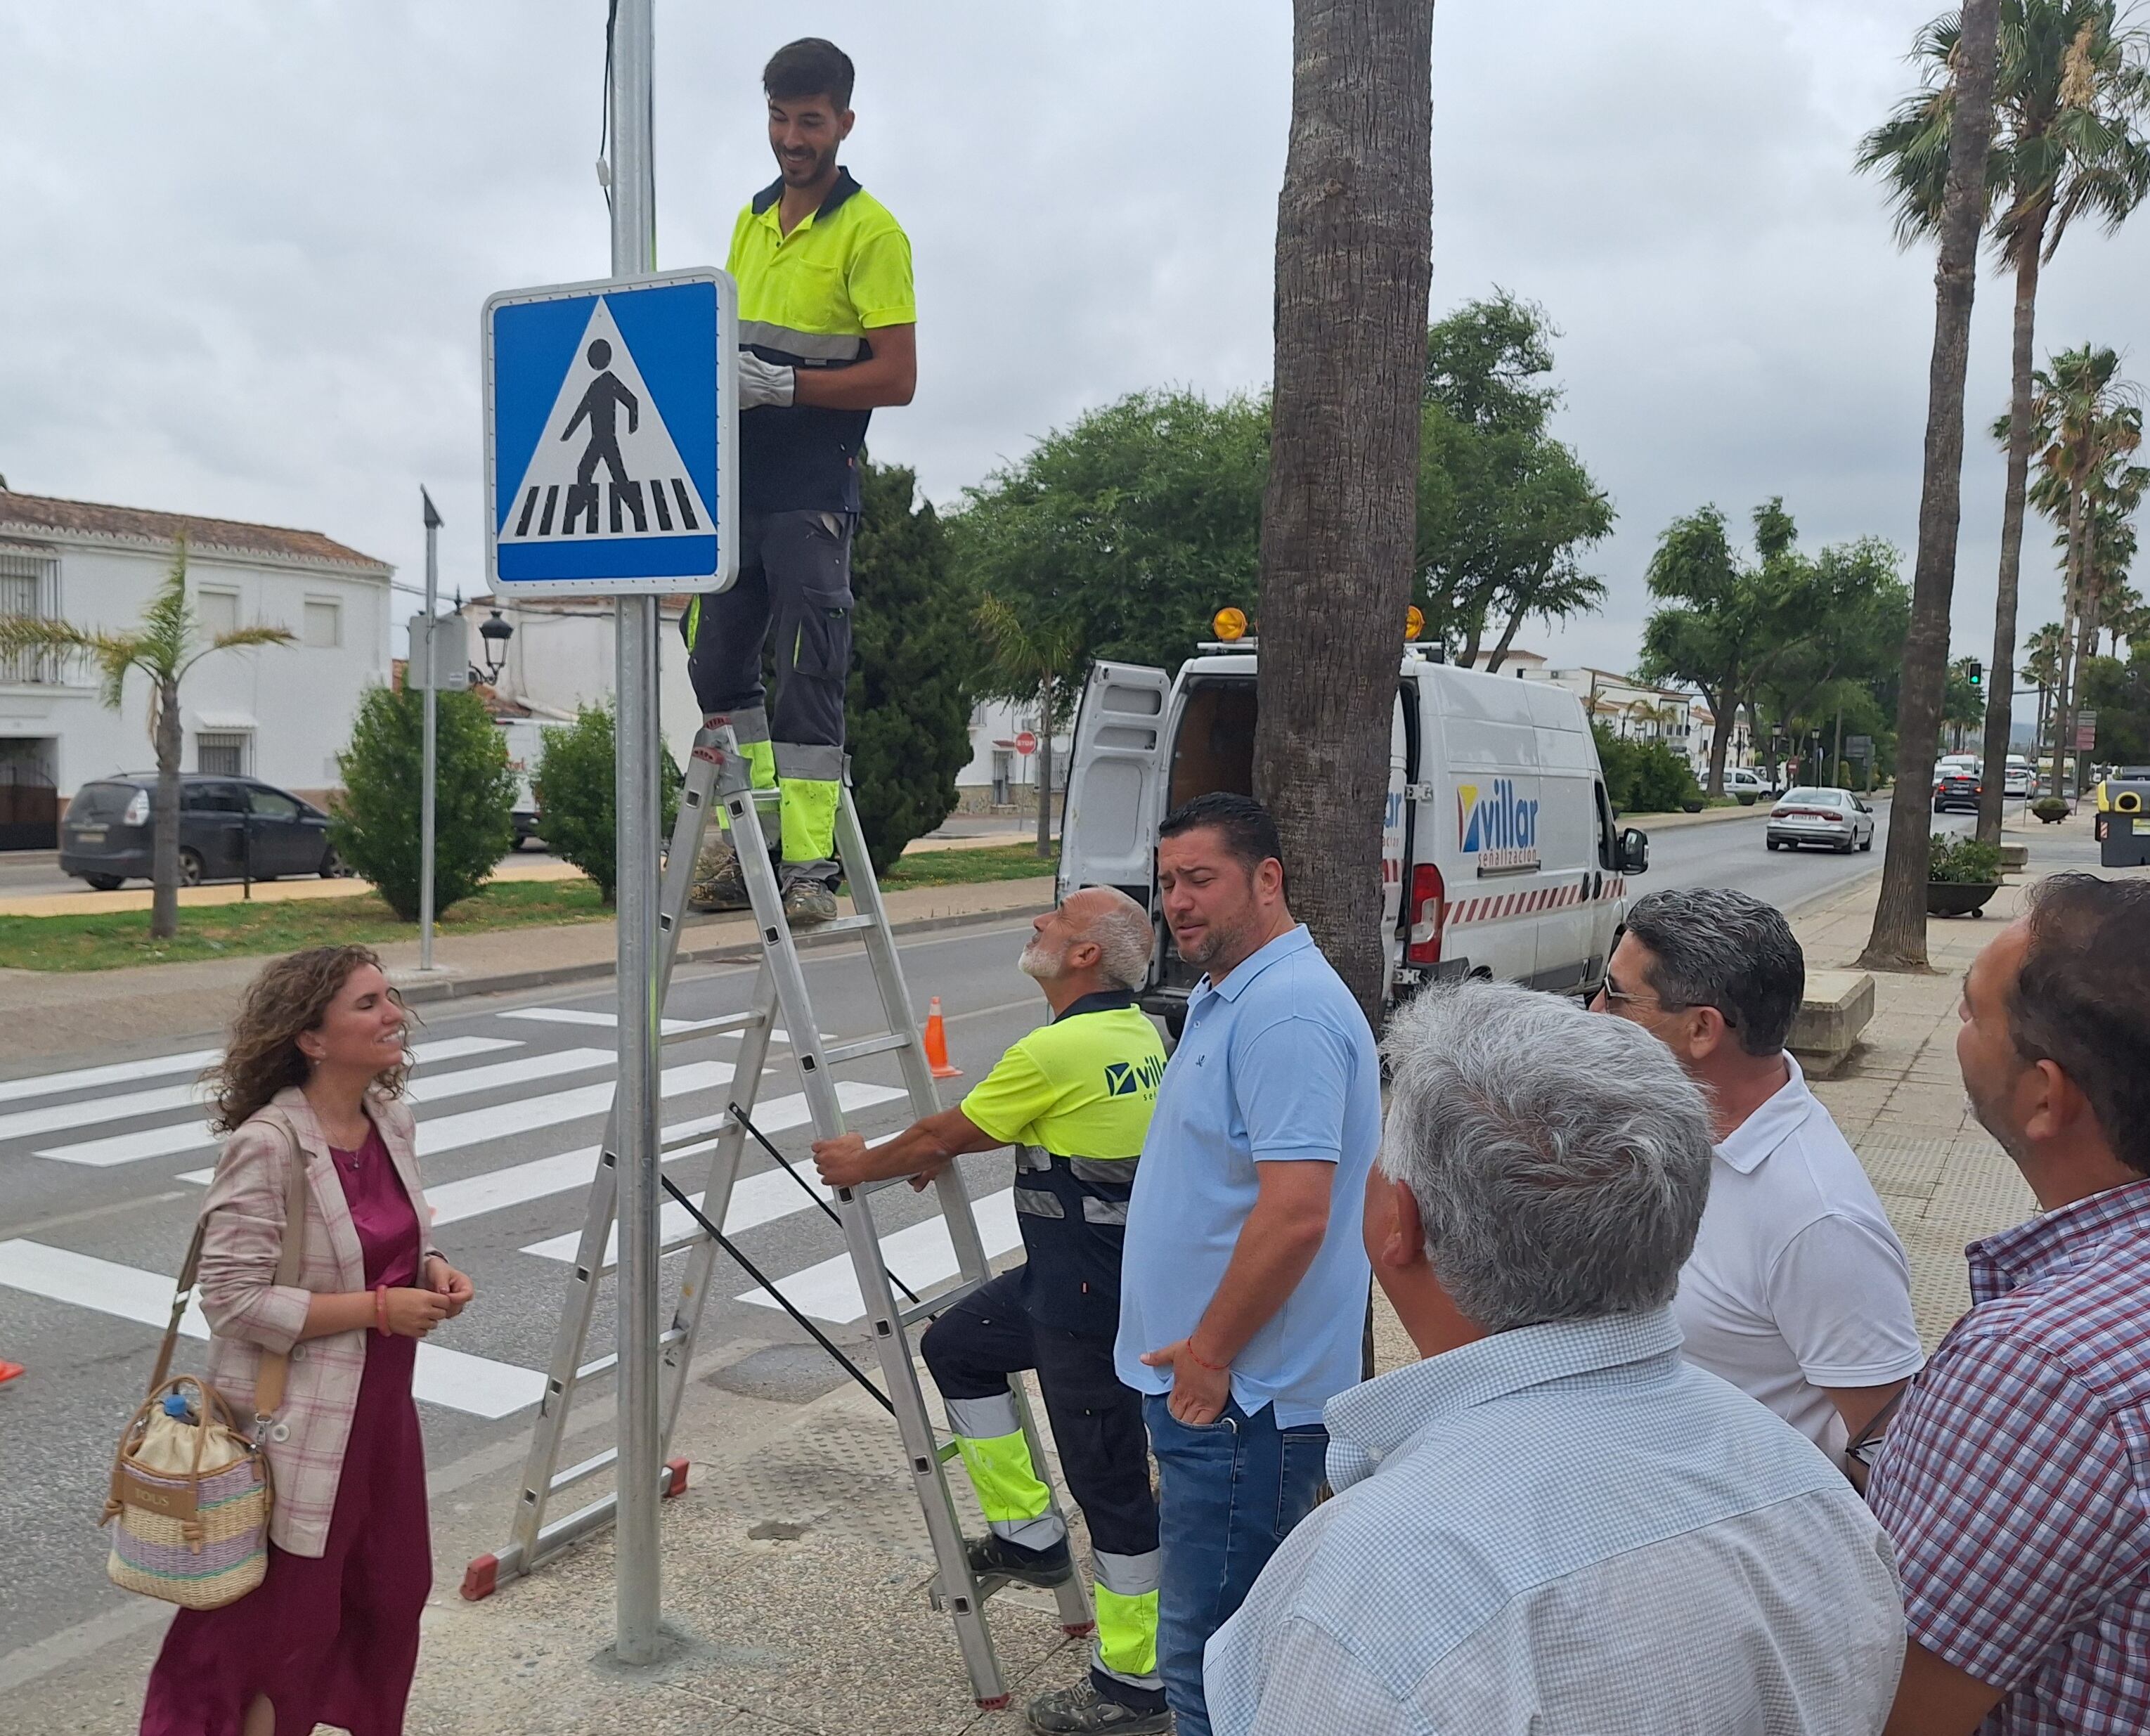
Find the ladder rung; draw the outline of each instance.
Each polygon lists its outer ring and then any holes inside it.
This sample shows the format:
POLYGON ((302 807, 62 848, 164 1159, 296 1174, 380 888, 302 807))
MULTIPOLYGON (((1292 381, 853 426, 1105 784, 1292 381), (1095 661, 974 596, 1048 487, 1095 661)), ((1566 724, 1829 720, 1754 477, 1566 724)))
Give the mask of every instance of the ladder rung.
POLYGON ((617 1446, 608 1448, 591 1457, 554 1474, 548 1484, 549 1491, 556 1492, 596 1474, 616 1462, 618 1456, 617 1446))
POLYGON ((836 919, 810 929, 794 930, 791 937, 795 946, 805 946, 841 936, 873 928, 876 925, 871 916, 861 915, 836 919))
MULTIPOLYGON (((618 1364, 618 1352, 614 1351, 581 1366, 577 1372, 578 1382, 610 1370, 618 1364)), ((660 1350, 683 1341, 686 1335, 682 1329, 672 1328, 659 1335, 657 1344, 660 1350)), ((608 1264, 604 1269, 608 1272, 616 1269, 608 1264)))
POLYGON ((876 1054, 906 1048, 916 1040, 908 1032, 885 1034, 873 1037, 835 1046, 824 1051, 823 1058, 826 1064, 834 1066, 876 1054))
POLYGON ((760 1022, 759 1015, 750 1011, 709 1019, 687 1022, 679 1027, 661 1034, 660 1042, 668 1045, 714 1035, 719 1035, 753 1027, 760 1022))
POLYGON ((982 1286, 987 1279, 970 1279, 929 1297, 909 1308, 900 1310, 897 1318, 900 1325, 906 1328, 921 1320, 943 1312, 982 1286))

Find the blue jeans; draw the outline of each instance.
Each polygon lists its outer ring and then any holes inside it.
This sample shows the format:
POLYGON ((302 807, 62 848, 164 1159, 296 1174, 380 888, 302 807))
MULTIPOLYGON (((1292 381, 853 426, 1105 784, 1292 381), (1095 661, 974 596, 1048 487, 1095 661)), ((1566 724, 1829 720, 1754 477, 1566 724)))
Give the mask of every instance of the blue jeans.
POLYGON ((1190 1427, 1171 1417, 1163 1395, 1143 1398, 1144 1417, 1159 1473, 1159 1532, 1162 1553, 1158 1623, 1158 1666, 1179 1736, 1211 1736, 1202 1685, 1205 1642, 1238 1609, 1282 1539, 1314 1506, 1323 1483, 1329 1434, 1320 1423, 1279 1431, 1273 1405, 1250 1417, 1234 1400, 1217 1421, 1190 1427))

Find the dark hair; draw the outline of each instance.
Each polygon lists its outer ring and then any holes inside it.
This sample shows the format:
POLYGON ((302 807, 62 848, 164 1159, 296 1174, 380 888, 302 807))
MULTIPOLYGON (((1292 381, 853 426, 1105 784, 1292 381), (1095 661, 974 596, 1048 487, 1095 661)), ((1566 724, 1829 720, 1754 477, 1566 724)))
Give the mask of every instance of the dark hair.
POLYGON ((832 43, 820 38, 805 38, 788 43, 774 54, 765 67, 763 81, 767 98, 786 102, 818 95, 829 96, 840 113, 850 108, 855 72, 851 59, 832 43))
POLYGON ((1743 892, 1723 887, 1657 891, 1638 900, 1628 911, 1625 928, 1655 956, 1648 974, 1649 987, 1671 1010, 1707 1006, 1719 1011, 1745 1053, 1760 1057, 1782 1052, 1804 994, 1804 954, 1780 911, 1743 892))
MULTIPOLYGON (((365 965, 380 968, 379 956, 370 946, 347 945, 312 948, 277 958, 264 967, 246 990, 220 1063, 204 1076, 216 1097, 211 1129, 223 1133, 235 1130, 287 1086, 303 1085, 310 1076, 310 1064, 296 1042, 300 1033, 319 1028, 329 1007, 353 973, 365 965)), ((388 1097, 401 1095, 411 1057, 406 1047, 402 1057, 376 1076, 374 1085, 388 1097)))
POLYGON ((2150 881, 2105 880, 2087 873, 2064 873, 2047 877, 2031 894, 2028 914, 2029 946, 2005 1002, 2013 1046, 2026 1062, 2052 1060, 2083 1093, 2114 1156, 2132 1170, 2150 1176, 2150 881))
POLYGON ((1264 860, 1276 859, 1282 865, 1282 847, 1277 827, 1267 808, 1251 797, 1230 791, 1212 791, 1192 799, 1168 814, 1159 828, 1160 840, 1198 829, 1216 830, 1228 853, 1251 874, 1264 860))

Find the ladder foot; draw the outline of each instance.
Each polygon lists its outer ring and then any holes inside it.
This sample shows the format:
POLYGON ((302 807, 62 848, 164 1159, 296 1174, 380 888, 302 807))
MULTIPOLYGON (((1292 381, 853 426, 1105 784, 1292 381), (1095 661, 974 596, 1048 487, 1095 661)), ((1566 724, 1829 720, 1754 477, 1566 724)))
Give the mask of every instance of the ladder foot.
POLYGON ((980 1709, 989 1711, 996 1711, 1006 1709, 1012 1704, 1012 1694, 1004 1693, 997 1696, 977 1698, 975 1703, 980 1709))
POLYGON ((486 1553, 474 1557, 467 1565, 461 1588, 461 1596, 467 1601, 478 1601, 491 1595, 497 1588, 498 1559, 496 1554, 486 1553))
POLYGON ((689 1462, 684 1456, 667 1461, 665 1469, 667 1475, 660 1498, 669 1499, 684 1493, 688 1486, 689 1462))
POLYGON ((1094 1633, 1096 1628, 1095 1622, 1086 1622, 1082 1623, 1072 1625, 1063 1624, 1062 1632, 1071 1638, 1086 1638, 1094 1633))

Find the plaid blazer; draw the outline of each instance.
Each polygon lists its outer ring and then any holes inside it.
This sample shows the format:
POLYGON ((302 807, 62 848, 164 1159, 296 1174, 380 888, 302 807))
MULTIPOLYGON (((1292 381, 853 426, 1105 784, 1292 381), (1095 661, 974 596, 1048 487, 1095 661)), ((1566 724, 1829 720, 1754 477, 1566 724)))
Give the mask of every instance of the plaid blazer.
MULTIPOLYGON (((348 1293, 366 1289, 362 1252, 326 1138, 300 1088, 289 1087, 226 1138, 204 1207, 204 1235, 199 1274, 199 1304, 212 1330, 206 1377, 242 1419, 250 1418, 262 1350, 290 1352, 285 1400, 273 1419, 265 1443, 275 1485, 270 1540, 290 1554, 317 1557, 324 1554, 366 1356, 366 1328, 300 1341, 312 1294, 348 1293), (297 1287, 278 1287, 273 1280, 281 1249, 294 1138, 307 1166, 306 1246, 297 1287)), ((417 1214, 426 1251, 431 1252, 430 1218, 416 1165, 415 1121, 406 1103, 370 1092, 366 1104, 417 1214)))

